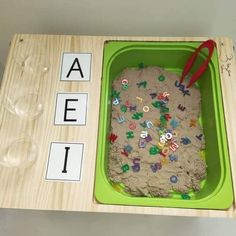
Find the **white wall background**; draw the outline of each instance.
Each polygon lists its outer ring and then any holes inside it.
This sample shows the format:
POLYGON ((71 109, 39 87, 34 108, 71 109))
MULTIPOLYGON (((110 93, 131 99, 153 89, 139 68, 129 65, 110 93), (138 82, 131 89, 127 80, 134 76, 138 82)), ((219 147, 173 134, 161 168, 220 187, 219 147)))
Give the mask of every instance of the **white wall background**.
MULTIPOLYGON (((74 0, 0 0, 0 76, 4 67, 10 40, 14 33, 74 34, 101 35, 138 35, 161 36, 231 36, 236 42, 236 0, 230 0, 162 0, 74 0)), ((90 235, 104 236, 109 235, 166 235, 192 235, 210 235, 219 236, 236 235, 236 220, 218 219, 148 216, 109 214, 75 213, 67 212, 48 212, 12 210, 0 209, 0 236, 39 236, 90 235)))

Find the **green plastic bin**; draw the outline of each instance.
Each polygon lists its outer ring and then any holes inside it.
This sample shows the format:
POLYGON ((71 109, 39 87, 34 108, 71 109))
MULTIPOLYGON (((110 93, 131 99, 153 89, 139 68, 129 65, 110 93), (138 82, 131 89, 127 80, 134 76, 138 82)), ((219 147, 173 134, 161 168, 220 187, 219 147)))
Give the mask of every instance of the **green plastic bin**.
MULTIPOLYGON (((207 179, 202 182, 202 189, 198 192, 193 192, 189 194, 192 197, 188 200, 174 195, 168 198, 152 197, 138 197, 129 195, 116 186, 111 183, 107 175, 107 171, 109 154, 109 142, 108 137, 110 132, 111 110, 111 103, 112 82, 122 70, 128 67, 137 67, 138 64, 143 63, 148 66, 154 65, 163 67, 167 70, 180 75, 187 60, 201 42, 145 42, 123 41, 107 41, 104 46, 103 70, 99 124, 98 146, 97 153, 95 183, 95 196, 98 202, 105 204, 172 207, 189 208, 220 209, 227 209, 232 205, 233 199, 233 193, 229 155, 228 150, 223 105, 217 51, 215 50, 207 71, 202 76, 198 83, 202 98, 201 111, 201 116, 200 120, 203 127, 206 142, 205 159, 208 167, 207 172, 207 179)), ((199 55, 192 72, 196 71, 199 66, 207 56, 207 52, 203 51, 199 55)))

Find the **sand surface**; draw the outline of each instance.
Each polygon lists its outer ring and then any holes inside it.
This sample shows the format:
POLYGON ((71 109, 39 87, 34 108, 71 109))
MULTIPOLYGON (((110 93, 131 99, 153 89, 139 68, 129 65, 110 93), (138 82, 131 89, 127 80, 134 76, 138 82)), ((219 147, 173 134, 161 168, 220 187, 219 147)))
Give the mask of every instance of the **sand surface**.
POLYGON ((205 143, 203 131, 198 121, 200 113, 201 100, 200 91, 193 86, 187 89, 185 83, 179 85, 179 77, 158 67, 148 67, 144 68, 127 68, 113 81, 112 106, 111 133, 110 140, 111 144, 110 149, 108 167, 108 173, 110 180, 114 183, 122 183, 125 187, 125 191, 136 196, 160 196, 165 197, 170 196, 173 191, 185 194, 192 190, 196 191, 200 191, 200 181, 206 177, 206 163, 201 157, 200 152, 205 148, 205 143))

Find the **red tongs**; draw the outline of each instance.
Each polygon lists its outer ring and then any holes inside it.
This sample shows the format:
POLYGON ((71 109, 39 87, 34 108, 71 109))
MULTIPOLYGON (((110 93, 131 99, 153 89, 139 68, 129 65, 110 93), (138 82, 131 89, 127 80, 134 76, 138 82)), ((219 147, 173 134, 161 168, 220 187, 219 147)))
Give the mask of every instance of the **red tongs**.
POLYGON ((180 83, 182 83, 185 77, 186 77, 202 48, 208 48, 208 56, 205 61, 201 64, 200 68, 193 74, 187 86, 187 88, 191 87, 199 78, 204 72, 207 68, 212 56, 214 51, 214 47, 216 47, 216 43, 212 40, 207 40, 200 45, 193 54, 188 60, 185 66, 180 79, 180 83))

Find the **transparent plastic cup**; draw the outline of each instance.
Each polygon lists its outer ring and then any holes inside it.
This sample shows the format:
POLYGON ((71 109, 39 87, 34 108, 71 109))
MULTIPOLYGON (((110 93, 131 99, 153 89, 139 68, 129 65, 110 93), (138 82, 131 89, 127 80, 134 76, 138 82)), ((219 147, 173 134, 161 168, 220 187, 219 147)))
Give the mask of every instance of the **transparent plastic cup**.
POLYGON ((29 55, 25 55, 25 56, 21 54, 14 59, 18 67, 20 67, 22 71, 26 72, 27 73, 34 73, 38 75, 47 73, 50 67, 50 63, 48 57, 45 56, 47 55, 41 54, 29 55))
POLYGON ((17 97, 19 98, 14 99, 10 98, 7 99, 8 103, 7 104, 7 109, 12 113, 19 116, 21 118, 25 119, 32 120, 36 118, 42 113, 43 109, 43 105, 41 99, 38 94, 37 94, 29 93, 31 94, 27 94, 17 97))
POLYGON ((30 166, 36 161, 38 153, 38 148, 36 144, 29 138, 23 138, 16 140, 9 145, 4 153, 0 158, 0 165, 10 168, 20 168, 20 169, 29 167, 30 166))
POLYGON ((33 47, 31 43, 29 43, 33 41, 32 40, 24 39, 23 37, 18 40, 18 41, 15 46, 15 48, 13 58, 14 63, 23 71, 26 72, 34 73, 39 75, 40 74, 48 72, 48 71, 50 67, 50 62, 48 54, 47 56, 46 46, 46 42, 41 41, 39 45, 39 43, 35 43, 33 47))
POLYGON ((23 119, 31 120, 35 119, 40 116, 40 115, 43 111, 43 104, 42 99, 39 95, 38 93, 27 93, 17 91, 15 95, 8 95, 5 100, 5 108, 13 114, 18 116, 23 119))
POLYGON ((34 73, 28 73, 22 72, 14 76, 14 79, 10 88, 8 92, 5 96, 4 102, 5 108, 13 114, 18 116, 21 118, 31 120, 37 118, 42 113, 43 109, 43 100, 41 95, 40 97, 41 76, 34 75, 34 73))

